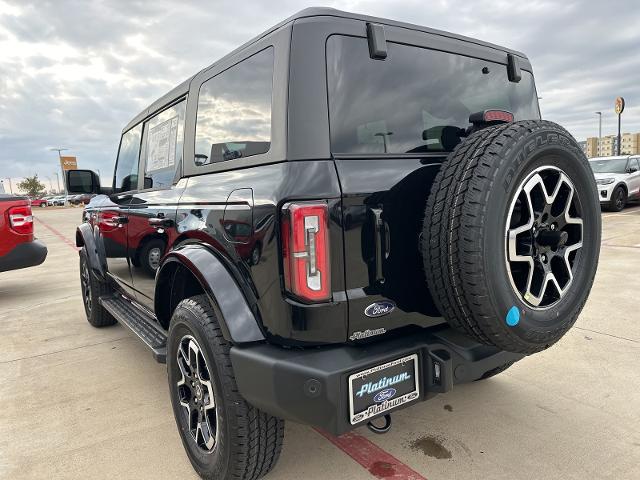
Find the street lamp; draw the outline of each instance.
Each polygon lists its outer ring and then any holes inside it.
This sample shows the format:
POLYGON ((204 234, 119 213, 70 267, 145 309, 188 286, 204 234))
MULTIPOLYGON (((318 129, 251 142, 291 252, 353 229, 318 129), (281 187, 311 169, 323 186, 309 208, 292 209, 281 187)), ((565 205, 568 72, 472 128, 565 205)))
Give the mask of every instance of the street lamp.
POLYGON ((379 133, 375 133, 374 136, 378 136, 382 137, 383 141, 383 144, 384 152, 387 153, 387 137, 394 134, 392 133, 394 132, 377 132, 379 133))
POLYGON ((599 116, 599 131, 597 147, 597 154, 599 158, 601 155, 601 144, 602 116, 602 112, 599 111, 594 113, 599 116))
MULTIPOLYGON (((61 155, 61 151, 65 151, 69 149, 65 148, 50 148, 50 151, 57 151, 59 156, 60 164, 60 168, 62 173, 63 179, 63 183, 65 196, 65 198, 68 194, 64 177, 64 170, 62 164, 61 155)), ((59 183, 58 181, 58 190, 60 190, 59 183)))

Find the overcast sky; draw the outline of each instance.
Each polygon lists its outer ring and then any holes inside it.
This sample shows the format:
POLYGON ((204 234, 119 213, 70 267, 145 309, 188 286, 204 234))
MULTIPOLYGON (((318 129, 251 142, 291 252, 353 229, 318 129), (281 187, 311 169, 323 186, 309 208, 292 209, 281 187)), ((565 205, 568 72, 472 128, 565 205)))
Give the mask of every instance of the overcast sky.
MULTIPOLYGON (((50 147, 67 147, 69 154, 78 156, 79 168, 100 169, 104 178, 112 170, 121 128, 142 109, 177 84, 252 37, 313 2, 286 0, 194 1, 96 0, 0 0, 0 178, 17 177, 38 173, 47 185, 57 169, 57 155, 50 147)), ((636 1, 506 0, 454 0, 360 1, 344 0, 324 4, 341 9, 410 22, 475 37, 525 52, 533 64, 543 117, 566 126, 579 140, 597 135, 597 110, 603 111, 603 135, 617 132, 613 108, 615 96, 624 95, 628 106, 623 116, 623 131, 640 131, 640 11, 636 1)))

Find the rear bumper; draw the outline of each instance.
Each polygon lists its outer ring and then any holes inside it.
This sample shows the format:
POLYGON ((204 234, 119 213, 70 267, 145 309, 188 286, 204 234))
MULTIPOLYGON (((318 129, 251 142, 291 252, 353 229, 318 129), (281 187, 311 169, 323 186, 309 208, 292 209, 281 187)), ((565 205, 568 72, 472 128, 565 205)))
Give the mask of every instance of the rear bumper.
POLYGON ((426 330, 419 334, 377 342, 366 346, 352 346, 326 347, 314 349, 289 349, 267 344, 248 346, 235 346, 231 348, 231 358, 240 392, 249 403, 272 415, 321 428, 337 436, 366 423, 366 420, 352 425, 349 420, 349 394, 348 381, 349 375, 414 353, 418 355, 420 393, 418 398, 398 407, 393 411, 448 391, 456 384, 477 380, 486 372, 509 362, 520 360, 523 355, 504 352, 492 347, 480 344, 447 327, 436 331, 426 330), (441 371, 438 379, 435 374, 436 370, 441 371))
POLYGON ((5 255, 0 257, 0 272, 36 266, 44 262, 47 255, 47 247, 41 241, 35 240, 33 241, 19 244, 5 255))

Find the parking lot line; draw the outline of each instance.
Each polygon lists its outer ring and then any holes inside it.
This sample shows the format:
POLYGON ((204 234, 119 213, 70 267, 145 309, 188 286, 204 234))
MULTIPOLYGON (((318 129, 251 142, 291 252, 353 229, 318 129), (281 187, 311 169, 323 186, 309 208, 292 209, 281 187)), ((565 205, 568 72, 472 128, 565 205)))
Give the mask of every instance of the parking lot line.
POLYGON ((57 237, 66 244, 75 250, 78 251, 81 249, 75 245, 75 243, 70 240, 64 235, 53 227, 49 225, 37 217, 34 217, 37 221, 57 237))
POLYGON ((370 472, 375 477, 381 479, 410 480, 426 480, 426 478, 413 470, 399 460, 364 437, 354 432, 344 434, 339 437, 336 437, 316 428, 316 431, 370 472))

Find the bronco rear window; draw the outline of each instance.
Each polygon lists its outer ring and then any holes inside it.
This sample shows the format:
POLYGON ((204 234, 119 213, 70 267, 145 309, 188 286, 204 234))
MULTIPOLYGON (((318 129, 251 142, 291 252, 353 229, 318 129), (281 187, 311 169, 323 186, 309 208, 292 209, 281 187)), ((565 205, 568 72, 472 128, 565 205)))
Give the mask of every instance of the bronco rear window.
POLYGON ((332 152, 348 154, 365 154, 443 152, 451 151, 461 140, 459 129, 469 127, 469 114, 487 109, 507 110, 514 114, 515 120, 540 119, 532 73, 523 70, 520 83, 509 82, 506 65, 445 52, 388 42, 388 56, 384 61, 370 59, 367 39, 335 35, 327 40, 327 68, 332 152))

